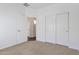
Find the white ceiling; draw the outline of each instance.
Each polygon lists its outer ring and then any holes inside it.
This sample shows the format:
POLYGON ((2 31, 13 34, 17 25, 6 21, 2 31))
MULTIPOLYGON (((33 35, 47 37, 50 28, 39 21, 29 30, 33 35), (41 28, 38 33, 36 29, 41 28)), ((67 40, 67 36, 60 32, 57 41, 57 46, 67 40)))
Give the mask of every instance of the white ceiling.
POLYGON ((55 3, 27 3, 30 5, 29 8, 38 9, 48 6, 53 4, 55 3))

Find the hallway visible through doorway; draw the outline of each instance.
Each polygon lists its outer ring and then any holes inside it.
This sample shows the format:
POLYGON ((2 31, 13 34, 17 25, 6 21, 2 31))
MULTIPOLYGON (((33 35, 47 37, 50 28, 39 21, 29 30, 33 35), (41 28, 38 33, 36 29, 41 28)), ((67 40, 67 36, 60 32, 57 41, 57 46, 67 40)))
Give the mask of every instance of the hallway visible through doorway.
POLYGON ((29 28, 28 31, 29 29, 28 41, 32 41, 36 40, 36 17, 29 17, 27 18, 28 20, 29 24, 29 28))

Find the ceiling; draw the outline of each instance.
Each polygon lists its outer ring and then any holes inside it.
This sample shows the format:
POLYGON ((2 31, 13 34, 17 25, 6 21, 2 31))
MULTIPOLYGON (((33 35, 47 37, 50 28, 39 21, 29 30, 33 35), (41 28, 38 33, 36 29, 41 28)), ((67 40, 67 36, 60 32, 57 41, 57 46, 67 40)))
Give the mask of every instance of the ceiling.
POLYGON ((55 3, 27 3, 30 5, 29 8, 38 9, 46 7, 55 3))

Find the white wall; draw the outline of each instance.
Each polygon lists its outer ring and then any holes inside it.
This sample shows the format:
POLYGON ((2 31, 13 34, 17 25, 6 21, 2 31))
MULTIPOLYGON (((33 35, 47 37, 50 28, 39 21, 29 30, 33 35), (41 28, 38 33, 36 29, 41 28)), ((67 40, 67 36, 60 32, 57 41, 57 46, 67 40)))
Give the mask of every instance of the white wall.
MULTIPOLYGON (((55 17, 57 13, 69 12, 69 47, 71 48, 78 49, 79 51, 79 45, 78 47, 79 43, 79 25, 78 27, 79 23, 79 4, 55 4, 50 6, 49 6, 45 8, 43 8, 39 10, 38 9, 38 14, 37 27, 37 39, 38 41, 42 41, 46 42, 47 41, 45 40, 50 41, 51 38, 52 40, 52 42, 55 43, 55 30, 52 30, 49 34, 51 35, 49 36, 53 36, 49 39, 47 39, 46 35, 49 37, 46 33, 45 31, 47 30, 50 30, 51 27, 50 26, 51 24, 50 23, 47 25, 45 25, 45 19, 46 21, 49 20, 50 17, 52 17, 52 29, 55 29, 55 25, 54 27, 55 23, 55 17), (47 17, 46 19, 44 18, 47 17)), ((50 31, 46 31, 48 32, 50 31)))
POLYGON ((25 20, 26 22, 25 17, 25 7, 18 3, 13 4, 15 3, 12 4, 8 3, 10 4, 6 3, 2 4, 4 3, 0 4, 0 49, 8 47, 22 42, 27 41, 26 27, 26 25, 25 20), (20 30, 20 32, 17 31, 20 30))

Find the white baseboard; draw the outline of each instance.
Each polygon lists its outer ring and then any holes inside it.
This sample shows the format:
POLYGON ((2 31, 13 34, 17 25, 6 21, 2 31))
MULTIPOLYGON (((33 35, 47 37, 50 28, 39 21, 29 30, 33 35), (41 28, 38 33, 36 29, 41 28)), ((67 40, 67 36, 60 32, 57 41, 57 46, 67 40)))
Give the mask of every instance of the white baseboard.
POLYGON ((74 47, 69 46, 69 48, 79 51, 79 49, 74 47))

